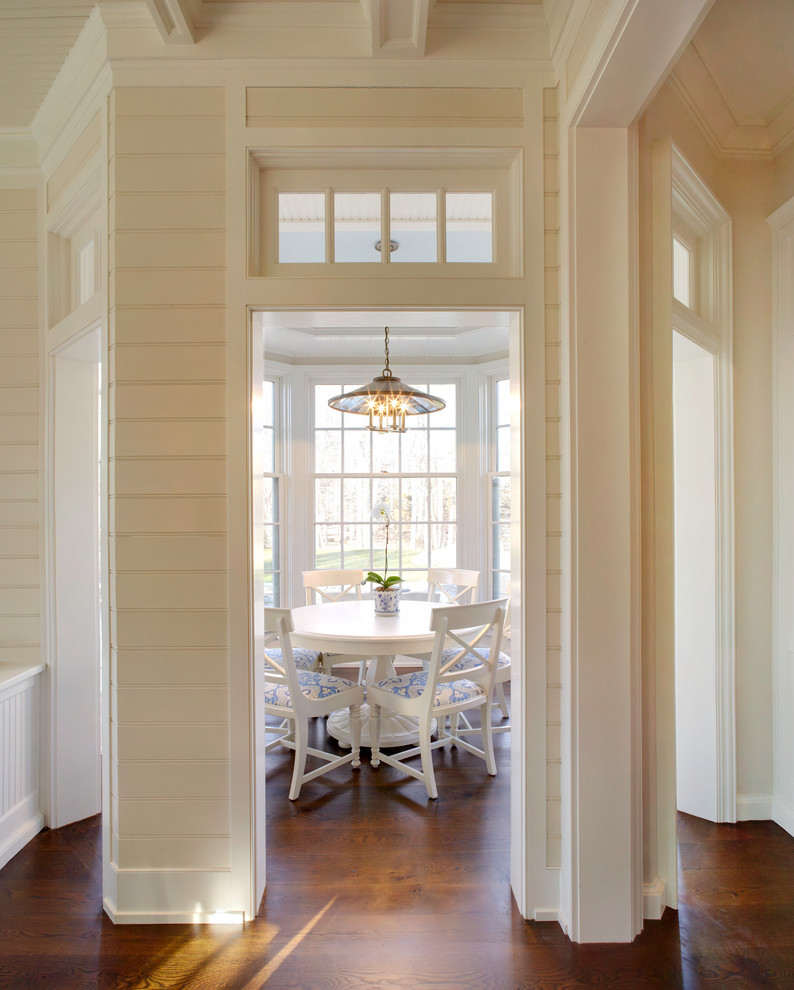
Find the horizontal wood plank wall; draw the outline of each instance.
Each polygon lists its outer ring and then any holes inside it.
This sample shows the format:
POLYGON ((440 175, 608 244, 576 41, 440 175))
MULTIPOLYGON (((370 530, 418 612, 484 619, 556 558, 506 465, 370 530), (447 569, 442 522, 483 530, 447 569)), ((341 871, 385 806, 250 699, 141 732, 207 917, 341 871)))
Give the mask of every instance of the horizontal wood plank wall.
POLYGON ((206 914, 224 904, 230 861, 230 794, 226 464, 225 275, 225 90, 213 88, 115 89, 110 102, 109 237, 110 289, 110 472, 112 739, 112 859, 117 870, 117 920, 134 920, 134 914, 178 917, 190 911, 206 914))
POLYGON ((547 550, 546 593, 547 661, 547 867, 560 867, 562 834, 561 733, 561 622, 562 540, 561 427, 560 391, 561 387, 559 169, 559 141, 558 90, 544 89, 544 232, 546 379, 546 438, 547 550))
POLYGON ((0 194, 0 661, 39 661, 40 654, 39 505, 38 396, 39 392, 38 259, 37 195, 36 189, 1 189, 0 194))

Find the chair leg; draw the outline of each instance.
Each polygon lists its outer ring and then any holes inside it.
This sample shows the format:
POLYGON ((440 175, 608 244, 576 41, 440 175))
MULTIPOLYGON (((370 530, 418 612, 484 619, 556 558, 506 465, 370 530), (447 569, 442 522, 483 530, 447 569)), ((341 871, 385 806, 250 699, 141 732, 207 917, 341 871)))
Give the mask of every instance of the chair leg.
POLYGON ((503 718, 509 718, 509 710, 507 706, 503 683, 499 682, 494 685, 494 690, 499 707, 503 718))
POLYGON ((370 721, 369 725, 370 729, 371 745, 371 766, 376 767, 380 766, 380 752, 379 748, 381 725, 381 706, 373 703, 370 707, 370 721))
POLYGON ((308 746, 308 719, 295 718, 295 753, 293 773, 289 795, 289 800, 296 800, 300 794, 307 756, 308 746))
POLYGON ((427 793, 429 798, 437 800, 438 794, 434 773, 430 735, 429 724, 420 726, 420 738, 419 743, 421 756, 422 770, 424 776, 427 793))
POLYGON ((357 769, 360 765, 360 741, 361 737, 363 716, 359 705, 350 705, 350 722, 351 740, 352 756, 353 754, 352 766, 357 769))
POLYGON ((485 755, 486 768, 489 775, 496 775, 497 771, 493 746, 493 741, 492 726, 490 712, 490 704, 486 703, 480 707, 481 726, 483 751, 485 755))

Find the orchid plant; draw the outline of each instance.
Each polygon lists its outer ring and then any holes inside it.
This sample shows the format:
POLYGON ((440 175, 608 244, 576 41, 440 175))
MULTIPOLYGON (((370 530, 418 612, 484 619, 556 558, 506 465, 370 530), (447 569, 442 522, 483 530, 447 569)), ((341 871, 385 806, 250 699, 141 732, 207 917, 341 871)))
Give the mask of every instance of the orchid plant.
POLYGON ((379 501, 372 507, 372 518, 381 521, 385 524, 385 555, 383 576, 371 570, 364 579, 364 583, 372 583, 376 585, 376 590, 388 590, 403 581, 401 577, 397 575, 388 576, 388 560, 389 530, 391 519, 389 502, 379 501))

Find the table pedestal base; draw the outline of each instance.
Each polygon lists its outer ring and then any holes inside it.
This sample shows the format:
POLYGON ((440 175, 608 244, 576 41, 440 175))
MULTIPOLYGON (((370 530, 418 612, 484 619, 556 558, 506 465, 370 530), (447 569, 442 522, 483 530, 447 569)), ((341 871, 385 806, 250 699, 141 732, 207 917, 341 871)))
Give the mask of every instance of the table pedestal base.
MULTIPOLYGON (((419 738, 416 719, 408 716, 383 710, 381 714, 381 727, 380 744, 381 748, 390 748, 417 745, 419 738)), ((350 719, 350 710, 346 708, 332 713, 327 717, 327 728, 330 735, 338 741, 343 748, 351 748, 350 719)), ((370 706, 364 703, 361 707, 362 724, 361 745, 371 748, 370 721, 372 716, 370 706)), ((431 733, 436 731, 436 723, 434 719, 431 725, 431 733)))

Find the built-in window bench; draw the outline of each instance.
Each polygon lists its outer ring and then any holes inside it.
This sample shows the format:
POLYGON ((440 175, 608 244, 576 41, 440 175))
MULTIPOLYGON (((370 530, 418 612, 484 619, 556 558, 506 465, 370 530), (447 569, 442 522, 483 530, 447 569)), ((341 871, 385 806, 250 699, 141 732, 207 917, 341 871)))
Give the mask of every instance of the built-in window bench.
POLYGON ((40 810, 39 793, 40 712, 41 706, 40 676, 45 667, 44 663, 0 663, 0 869, 43 827, 43 817, 40 810))

